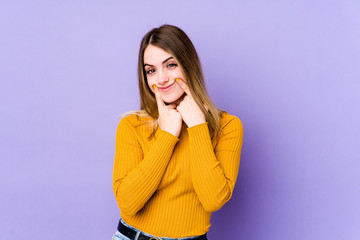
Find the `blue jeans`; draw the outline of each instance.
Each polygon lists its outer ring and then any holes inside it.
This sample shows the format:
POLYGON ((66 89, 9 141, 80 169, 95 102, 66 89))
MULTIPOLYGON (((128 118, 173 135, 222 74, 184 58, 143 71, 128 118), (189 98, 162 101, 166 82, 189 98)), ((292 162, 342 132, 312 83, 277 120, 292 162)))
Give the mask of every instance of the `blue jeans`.
MULTIPOLYGON (((125 236, 121 233, 118 231, 113 235, 112 240, 137 240, 138 237, 140 233, 144 233, 142 234, 146 235, 150 237, 154 237, 152 235, 148 234, 137 229, 131 226, 126 223, 121 219, 120 221, 125 225, 130 228, 137 232, 135 239, 131 239, 125 236)), ((160 238, 158 239, 165 240, 190 240, 196 238, 196 236, 192 237, 180 238, 160 238)))

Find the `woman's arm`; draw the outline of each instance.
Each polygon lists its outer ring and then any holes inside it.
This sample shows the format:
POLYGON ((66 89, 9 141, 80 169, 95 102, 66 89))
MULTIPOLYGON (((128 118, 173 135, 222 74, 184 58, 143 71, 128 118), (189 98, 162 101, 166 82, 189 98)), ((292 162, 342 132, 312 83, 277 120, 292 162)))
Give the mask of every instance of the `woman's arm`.
POLYGON ((241 151, 243 136, 243 127, 241 121, 236 117, 232 117, 222 128, 219 140, 214 151, 207 122, 188 128, 187 129, 189 134, 191 163, 191 173, 195 190, 199 199, 205 210, 211 212, 219 210, 231 197, 235 184, 239 168, 241 151))
POLYGON ((129 122, 125 116, 119 123, 116 134, 115 157, 113 172, 113 188, 118 205, 121 211, 128 215, 135 215, 146 203, 156 190, 162 178, 171 157, 174 148, 179 139, 170 133, 159 129, 159 134, 151 150, 144 156, 140 145, 137 139, 137 135, 134 128, 129 122))

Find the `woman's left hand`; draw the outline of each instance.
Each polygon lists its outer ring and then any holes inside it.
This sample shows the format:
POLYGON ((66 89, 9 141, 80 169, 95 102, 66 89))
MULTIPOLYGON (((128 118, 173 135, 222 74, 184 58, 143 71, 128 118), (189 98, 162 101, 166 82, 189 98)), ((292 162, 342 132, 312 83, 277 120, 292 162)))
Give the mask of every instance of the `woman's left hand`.
POLYGON ((184 90, 186 94, 177 106, 176 108, 178 112, 180 112, 181 115, 183 120, 188 127, 190 127, 206 122, 205 116, 204 114, 198 105, 195 101, 187 85, 183 80, 178 78, 176 81, 183 90, 184 90))

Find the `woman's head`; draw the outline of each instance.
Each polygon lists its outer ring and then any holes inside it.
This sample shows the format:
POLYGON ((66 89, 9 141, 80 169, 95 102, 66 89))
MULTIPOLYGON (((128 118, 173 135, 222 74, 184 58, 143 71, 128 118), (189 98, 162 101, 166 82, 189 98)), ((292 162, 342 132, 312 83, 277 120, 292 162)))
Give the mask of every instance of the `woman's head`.
POLYGON ((177 84, 175 80, 176 78, 185 79, 182 69, 179 65, 175 58, 169 53, 160 48, 151 44, 146 47, 144 54, 144 74, 146 77, 147 86, 154 92, 153 85, 156 85, 159 90, 161 96, 163 100, 167 103, 171 103, 177 101, 184 94, 184 90, 177 84))
MULTIPOLYGON (((155 97, 153 92, 152 85, 155 84, 160 88, 169 86, 174 83, 176 78, 180 78, 188 83, 190 91, 196 96, 207 95, 203 75, 199 58, 192 43, 185 33, 178 27, 170 25, 163 25, 158 28, 154 28, 146 34, 142 40, 139 53, 138 66, 139 83, 141 102, 141 109, 147 110, 150 115, 157 115, 157 107, 155 97)), ((177 84, 174 84, 169 91, 160 91, 163 100, 168 103, 173 102, 180 98, 184 92, 177 84)))
POLYGON ((138 59, 138 72, 141 108, 143 110, 154 119, 158 119, 158 109, 153 87, 154 83, 160 90, 160 94, 166 103, 171 103, 181 99, 184 92, 175 81, 176 78, 180 78, 186 82, 193 97, 205 115, 206 119, 209 123, 209 127, 212 134, 217 134, 219 130, 219 119, 222 111, 216 108, 210 99, 206 90, 203 74, 199 58, 195 49, 192 43, 188 37, 180 28, 170 25, 163 25, 158 28, 154 28, 145 35, 141 42, 138 59), (162 90, 160 88, 168 88, 162 90))

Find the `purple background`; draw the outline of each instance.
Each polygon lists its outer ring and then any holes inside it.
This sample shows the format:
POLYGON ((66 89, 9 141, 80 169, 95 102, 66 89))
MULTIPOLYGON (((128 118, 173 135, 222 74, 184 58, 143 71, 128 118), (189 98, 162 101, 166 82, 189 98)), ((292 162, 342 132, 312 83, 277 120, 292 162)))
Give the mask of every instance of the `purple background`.
POLYGON ((124 1, 19 1, 0 1, 0 142, 0 239, 111 239, 119 218, 119 211, 112 189, 112 173, 117 116, 129 110, 137 109, 139 104, 136 70, 138 48, 143 35, 152 28, 167 23, 179 26, 189 35, 198 51, 204 70, 208 89, 213 100, 219 107, 240 118, 244 126, 244 141, 239 174, 233 197, 222 209, 213 214, 210 239, 288 240, 339 239, 354 240, 360 238, 360 127, 360 1, 267 1, 263 0, 223 1, 148 1, 128 3, 124 1))

